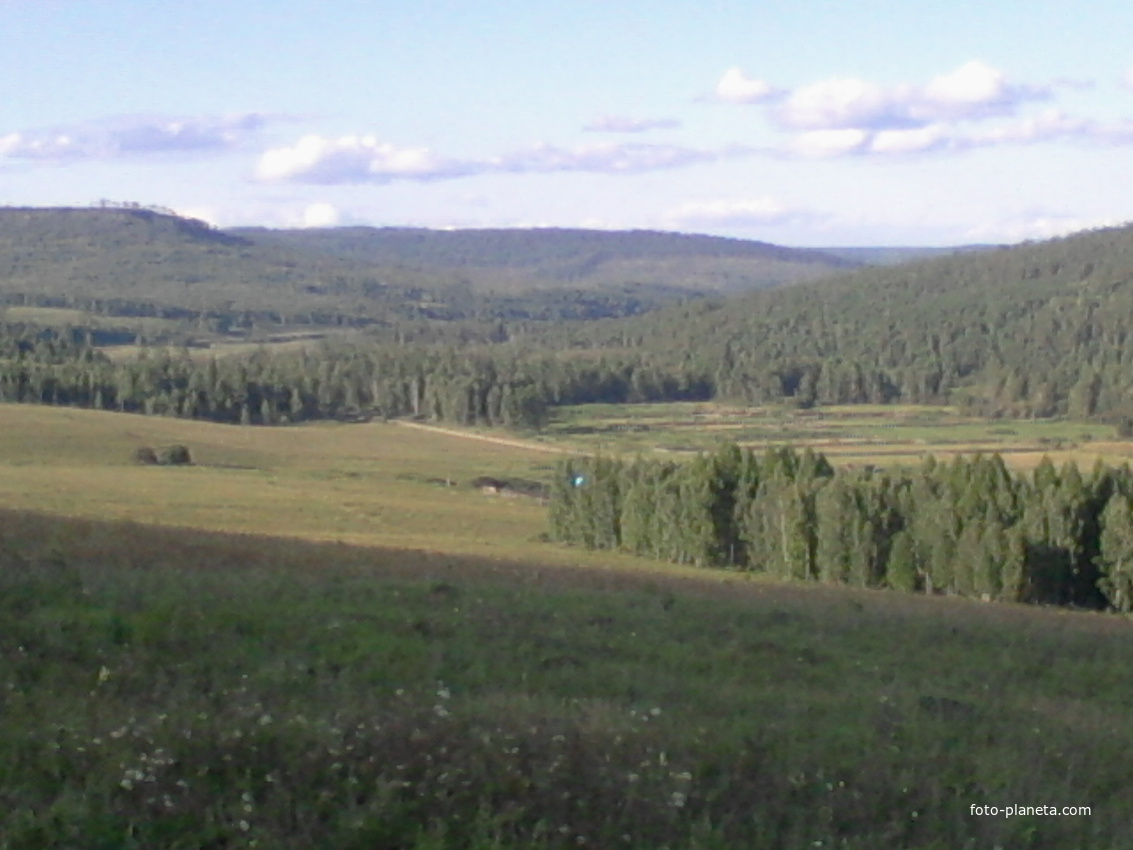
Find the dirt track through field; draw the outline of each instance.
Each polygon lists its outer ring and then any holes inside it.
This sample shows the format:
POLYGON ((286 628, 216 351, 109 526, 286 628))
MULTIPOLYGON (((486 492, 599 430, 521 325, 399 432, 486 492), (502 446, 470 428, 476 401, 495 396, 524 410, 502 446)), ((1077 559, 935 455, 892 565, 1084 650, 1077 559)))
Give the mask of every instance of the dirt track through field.
POLYGON ((553 446, 527 441, 485 435, 404 420, 393 420, 394 424, 406 427, 447 435, 497 444, 522 449, 557 454, 585 454, 585 452, 570 448, 558 446, 553 446))

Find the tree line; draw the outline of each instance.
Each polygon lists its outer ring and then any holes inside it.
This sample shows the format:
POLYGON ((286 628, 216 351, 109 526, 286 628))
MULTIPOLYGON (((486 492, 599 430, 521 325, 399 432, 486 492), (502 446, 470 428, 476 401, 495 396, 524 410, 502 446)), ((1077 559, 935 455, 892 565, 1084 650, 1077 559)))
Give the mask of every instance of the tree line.
POLYGON ((549 509, 551 535, 555 540, 596 549, 618 549, 673 562, 764 573, 779 578, 967 596, 997 600, 1133 610, 1133 472, 1127 467, 1097 466, 1086 476, 1072 463, 1057 469, 1047 458, 1029 475, 1012 474, 998 455, 959 457, 947 463, 930 458, 913 471, 835 470, 821 454, 779 447, 760 455, 748 449, 729 444, 686 463, 602 457, 565 459, 557 466, 549 509))
POLYGON ((705 376, 689 371, 651 367, 635 359, 558 357, 492 350, 476 353, 450 346, 425 348, 390 345, 321 345, 295 352, 274 352, 265 348, 248 355, 205 358, 186 350, 142 349, 138 357, 115 361, 91 346, 84 333, 47 331, 30 327, 0 327, 0 401, 72 406, 254 425, 274 425, 311 420, 414 416, 463 425, 496 425, 524 429, 541 428, 554 405, 708 399, 712 389, 705 376))

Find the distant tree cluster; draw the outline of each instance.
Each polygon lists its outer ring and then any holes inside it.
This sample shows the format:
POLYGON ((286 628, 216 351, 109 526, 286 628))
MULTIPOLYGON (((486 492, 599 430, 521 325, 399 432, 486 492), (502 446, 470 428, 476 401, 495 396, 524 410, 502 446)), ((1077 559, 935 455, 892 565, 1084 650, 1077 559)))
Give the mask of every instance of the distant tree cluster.
POLYGON ((324 346, 296 353, 270 353, 265 349, 250 355, 201 359, 188 353, 144 349, 136 359, 114 361, 87 344, 79 334, 34 333, 25 328, 22 334, 0 330, 0 401, 74 406, 245 424, 274 425, 308 420, 412 416, 464 425, 495 425, 534 430, 544 425, 552 405, 707 399, 712 389, 701 374, 654 368, 615 358, 585 359, 509 354, 473 354, 453 348, 426 349, 371 345, 324 346))
POLYGON ((760 572, 780 578, 995 599, 1133 610, 1133 471, 1099 466, 1084 477, 1073 463, 1058 469, 1045 459, 1030 477, 1011 474, 999 456, 977 456, 941 464, 929 458, 918 470, 897 472, 834 470, 822 455, 779 448, 761 455, 730 445, 686 463, 603 458, 567 459, 559 464, 551 492, 550 522, 553 539, 597 549, 620 549, 673 562, 760 572))

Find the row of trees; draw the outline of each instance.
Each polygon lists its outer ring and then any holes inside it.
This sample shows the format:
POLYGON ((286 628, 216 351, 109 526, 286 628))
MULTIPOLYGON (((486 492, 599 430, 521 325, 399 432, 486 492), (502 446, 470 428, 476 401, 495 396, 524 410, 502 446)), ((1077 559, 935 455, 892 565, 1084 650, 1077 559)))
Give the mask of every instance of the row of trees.
POLYGON ((135 359, 115 361, 87 345, 80 335, 8 330, 0 329, 0 401, 64 405, 249 424, 273 425, 314 419, 415 416, 464 425, 480 424, 532 429, 544 424, 551 406, 592 402, 618 402, 707 399, 712 391, 704 376, 678 370, 661 370, 624 358, 585 359, 494 353, 473 355, 455 348, 411 349, 393 345, 327 345, 299 352, 272 353, 266 348, 250 355, 204 358, 186 352, 144 351, 135 359))
POLYGON ((940 464, 930 458, 916 471, 834 470, 822 455, 779 448, 762 455, 729 445, 687 463, 597 458, 562 460, 556 473, 549 511, 553 538, 591 548, 619 549, 679 563, 763 572, 776 577, 995 599, 1133 610, 1133 471, 1099 466, 1086 477, 1071 463, 1058 470, 1047 459, 1029 476, 1012 475, 998 456, 977 456, 940 464))

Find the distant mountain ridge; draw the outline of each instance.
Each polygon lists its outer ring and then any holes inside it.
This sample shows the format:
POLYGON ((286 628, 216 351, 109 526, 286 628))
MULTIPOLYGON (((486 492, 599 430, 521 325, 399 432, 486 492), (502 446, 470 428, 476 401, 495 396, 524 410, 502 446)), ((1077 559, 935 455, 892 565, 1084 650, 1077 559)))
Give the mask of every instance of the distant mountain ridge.
POLYGON ((564 285, 597 288, 637 285, 673 287, 697 291, 738 292, 782 285, 860 266, 859 262, 812 249, 795 249, 768 243, 713 236, 642 230, 614 231, 554 228, 437 230, 412 228, 341 227, 324 229, 286 230, 235 228, 231 233, 261 244, 274 244, 372 264, 439 269, 460 274, 476 288, 490 290, 539 289, 564 285))
POLYGON ((711 291, 742 291, 780 285, 855 267, 856 263, 817 251, 718 237, 643 231, 616 232, 554 229, 437 231, 413 228, 348 227, 317 230, 215 229, 202 222, 144 208, 0 208, 0 294, 21 291, 64 296, 172 298, 197 304, 227 292, 235 301, 261 307, 278 297, 308 299, 327 290, 370 297, 381 287, 445 290, 455 287, 515 294, 523 291, 564 288, 649 291, 663 299, 711 291))

